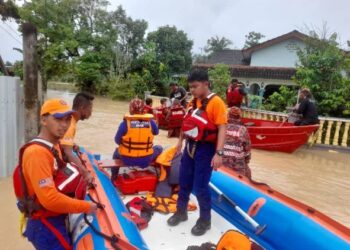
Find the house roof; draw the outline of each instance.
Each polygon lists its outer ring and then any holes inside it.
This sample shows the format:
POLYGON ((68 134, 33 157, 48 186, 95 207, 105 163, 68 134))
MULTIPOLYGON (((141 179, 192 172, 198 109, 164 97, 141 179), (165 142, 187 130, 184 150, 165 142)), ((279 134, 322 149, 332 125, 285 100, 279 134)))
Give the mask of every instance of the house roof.
POLYGON ((215 52, 208 58, 207 63, 210 64, 215 64, 222 63, 230 65, 244 65, 248 64, 244 61, 244 58, 242 50, 237 50, 227 49, 223 49, 225 50, 215 52))
POLYGON ((293 31, 283 35, 277 37, 266 41, 251 47, 243 50, 244 56, 246 57, 250 57, 253 52, 271 46, 291 39, 295 39, 303 41, 310 37, 296 30, 293 30, 293 31))
MULTIPOLYGON (((279 67, 265 67, 259 66, 239 65, 229 65, 230 72, 232 77, 258 78, 269 79, 275 79, 290 80, 294 74, 295 74, 296 70, 295 68, 279 67)), ((214 68, 216 64, 197 64, 193 67, 208 69, 214 68)))

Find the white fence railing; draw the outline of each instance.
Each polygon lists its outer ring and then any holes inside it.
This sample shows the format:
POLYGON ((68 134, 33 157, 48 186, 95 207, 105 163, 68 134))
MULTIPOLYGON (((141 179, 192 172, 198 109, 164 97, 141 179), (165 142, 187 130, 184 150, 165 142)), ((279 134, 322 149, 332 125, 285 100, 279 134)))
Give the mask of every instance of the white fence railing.
MULTIPOLYGON (((349 133, 350 123, 350 119, 337 118, 331 117, 319 117, 320 121, 320 126, 318 130, 314 135, 310 137, 310 142, 322 145, 336 146, 346 148, 350 148, 350 138, 349 133)), ((243 111, 243 117, 261 119, 265 120, 282 121, 289 115, 281 112, 275 112, 263 110, 244 108, 243 111)), ((146 97, 152 98, 153 102, 153 106, 160 106, 160 99, 165 97, 150 95, 149 93, 145 93, 146 97)))
POLYGON ((0 76, 0 177, 6 177, 11 175, 18 159, 18 150, 24 139, 24 100, 23 89, 18 78, 4 76, 0 76))

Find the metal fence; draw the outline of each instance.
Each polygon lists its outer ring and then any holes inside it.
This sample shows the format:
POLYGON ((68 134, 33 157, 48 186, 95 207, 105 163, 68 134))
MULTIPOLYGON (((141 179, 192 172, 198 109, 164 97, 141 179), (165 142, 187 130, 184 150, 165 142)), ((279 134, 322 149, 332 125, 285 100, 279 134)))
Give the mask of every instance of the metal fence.
POLYGON ((0 76, 0 177, 6 177, 11 175, 18 159, 18 150, 24 141, 24 101, 23 88, 19 79, 14 77, 0 76))

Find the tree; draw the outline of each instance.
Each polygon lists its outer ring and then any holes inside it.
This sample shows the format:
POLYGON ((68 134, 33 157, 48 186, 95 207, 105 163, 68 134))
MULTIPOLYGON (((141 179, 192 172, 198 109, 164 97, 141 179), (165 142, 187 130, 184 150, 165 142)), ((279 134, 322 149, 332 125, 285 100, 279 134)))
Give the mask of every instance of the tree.
POLYGON ((251 32, 247 33, 249 34, 245 36, 246 39, 245 44, 243 48, 246 49, 256 45, 260 43, 260 40, 264 38, 266 36, 258 32, 251 31, 251 32))
POLYGON ((216 64, 214 68, 209 70, 208 73, 211 84, 212 82, 213 87, 213 91, 219 95, 226 100, 226 96, 225 96, 228 85, 229 81, 230 83, 231 77, 229 67, 225 64, 216 64))
POLYGON ((139 96, 143 95, 145 91, 150 91, 155 93, 159 95, 164 95, 166 90, 165 89, 165 85, 168 81, 168 71, 167 66, 163 63, 158 61, 157 57, 156 44, 152 42, 147 42, 145 45, 143 50, 140 55, 133 64, 133 73, 130 74, 130 78, 132 82, 135 91, 139 96))
POLYGON ((158 30, 149 33, 147 37, 147 41, 155 44, 155 46, 157 61, 167 65, 167 69, 169 74, 182 73, 187 72, 190 68, 192 64, 191 49, 192 51, 193 42, 187 38, 187 34, 183 31, 178 29, 174 26, 165 26, 158 28, 158 30))
POLYGON ((350 59, 348 54, 338 48, 337 38, 337 34, 335 33, 326 36, 326 32, 321 33, 320 35, 313 31, 314 32, 310 32, 310 38, 306 42, 306 47, 303 49, 299 49, 298 54, 300 62, 298 66, 294 79, 301 87, 308 87, 311 91, 317 103, 320 114, 330 116, 349 116, 350 112, 350 80, 345 72, 350 72, 350 59))
POLYGON ((233 44, 232 41, 227 38, 223 37, 221 38, 217 36, 214 37, 212 37, 207 40, 207 44, 205 48, 204 47, 204 51, 210 55, 211 54, 215 52, 230 48, 228 47, 233 44))

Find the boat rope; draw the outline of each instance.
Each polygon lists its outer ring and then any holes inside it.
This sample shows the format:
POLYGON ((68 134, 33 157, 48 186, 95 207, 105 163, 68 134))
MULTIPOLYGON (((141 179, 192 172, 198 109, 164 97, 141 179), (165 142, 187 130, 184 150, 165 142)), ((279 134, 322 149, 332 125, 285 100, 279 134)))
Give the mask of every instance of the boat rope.
POLYGON ((111 246, 116 250, 120 250, 122 249, 117 246, 118 241, 119 241, 117 236, 115 235, 110 235, 112 236, 103 233, 96 229, 90 221, 88 220, 87 215, 88 214, 84 214, 84 220, 87 225, 98 235, 102 237, 111 243, 111 246))

